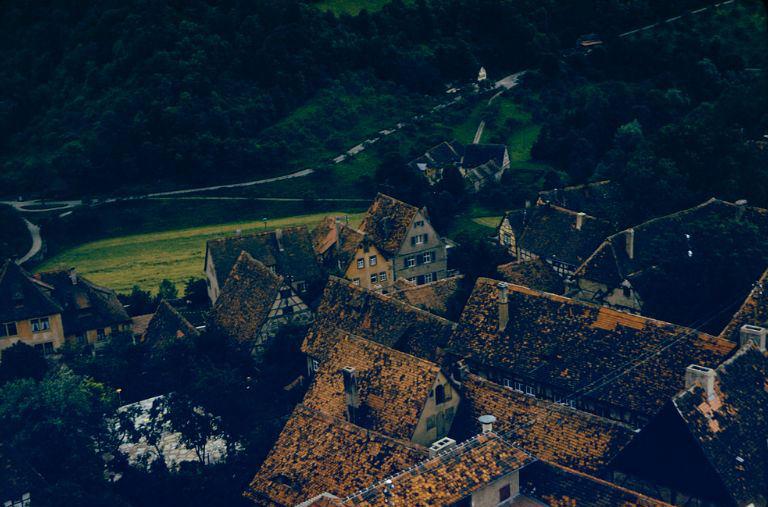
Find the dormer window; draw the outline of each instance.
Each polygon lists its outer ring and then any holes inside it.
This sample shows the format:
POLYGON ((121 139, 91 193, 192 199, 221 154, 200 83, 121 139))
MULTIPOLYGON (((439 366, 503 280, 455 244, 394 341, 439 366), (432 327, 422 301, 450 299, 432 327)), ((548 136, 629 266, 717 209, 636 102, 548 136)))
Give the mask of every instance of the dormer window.
POLYGON ((420 221, 415 221, 414 224, 415 227, 423 227, 424 225, 424 221, 422 220, 418 220, 420 221))

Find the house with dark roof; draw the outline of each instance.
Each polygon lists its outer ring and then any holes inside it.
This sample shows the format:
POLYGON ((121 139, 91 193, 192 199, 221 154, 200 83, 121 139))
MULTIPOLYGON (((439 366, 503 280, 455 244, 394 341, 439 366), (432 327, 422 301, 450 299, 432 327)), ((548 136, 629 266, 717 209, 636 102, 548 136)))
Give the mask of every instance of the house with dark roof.
POLYGON ((34 278, 12 261, 6 260, 0 267, 0 352, 18 342, 33 346, 44 354, 50 354, 65 343, 65 335, 61 318, 62 306, 49 295, 53 288, 34 278))
POLYGON ((686 367, 694 363, 709 367, 717 366, 736 350, 734 343, 691 329, 548 293, 485 278, 479 278, 451 338, 448 351, 454 363, 455 376, 467 370, 528 395, 569 404, 575 408, 640 427, 657 413, 684 385, 686 367), (644 362, 635 364, 642 357, 644 362))
POLYGON ((724 339, 737 343, 741 341, 741 331, 744 325, 747 325, 768 328, 768 268, 755 284, 752 289, 743 302, 719 336, 724 339))
POLYGON ((302 345, 302 352, 308 356, 308 368, 311 375, 327 357, 331 349, 344 333, 353 334, 440 365, 443 352, 453 331, 454 323, 391 297, 361 288, 346 280, 330 277, 312 324, 302 345))
POLYGON ((460 166, 464 151, 464 146, 454 140, 449 142, 443 142, 431 148, 421 156, 408 163, 408 166, 419 174, 427 179, 428 183, 432 186, 440 182, 443 178, 445 170, 449 168, 457 168, 460 166))
POLYGON ((113 290, 95 284, 79 274, 73 269, 38 273, 35 278, 51 288, 49 294, 62 307, 62 318, 64 335, 69 340, 79 345, 103 343, 111 333, 129 331, 132 321, 113 290))
POLYGON ((591 254, 575 272, 575 283, 567 293, 576 298, 685 325, 704 325, 706 330, 718 334, 726 324, 734 306, 748 294, 754 281, 765 271, 765 246, 760 244, 724 244, 724 237, 730 241, 750 235, 755 243, 768 236, 768 210, 712 199, 695 207, 648 221, 610 236, 591 254), (741 273, 738 278, 732 275, 734 264, 741 273), (725 271, 728 279, 723 281, 725 271))
POLYGON ((608 180, 603 181, 542 191, 538 193, 536 205, 540 206, 549 204, 577 212, 581 212, 601 220, 607 221, 618 227, 625 227, 630 213, 626 199, 619 184, 608 180))
POLYGON ((316 256, 311 237, 306 226, 292 227, 248 235, 241 235, 207 241, 204 269, 208 286, 208 292, 211 303, 215 304, 223 287, 241 252, 245 251, 275 273, 285 279, 297 293, 307 300, 313 299, 322 289, 324 277, 316 256))
POLYGON ((314 250, 321 264, 334 271, 342 273, 350 263, 364 237, 362 232, 354 228, 338 217, 326 217, 311 230, 311 237, 314 250))
POLYGON ((685 388, 668 402, 664 408, 613 462, 617 470, 614 479, 635 489, 648 492, 676 505, 711 505, 741 507, 748 506, 763 507, 768 504, 768 451, 766 439, 768 432, 768 355, 765 350, 765 328, 758 328, 760 340, 754 341, 754 333, 744 339, 742 348, 732 357, 714 369, 692 364, 688 370, 685 388))
POLYGON ((427 446, 446 436, 449 432, 461 398, 458 392, 436 364, 353 335, 342 333, 320 366, 303 402, 306 407, 391 437, 408 440, 427 446))
POLYGON ((284 277, 277 274, 245 251, 242 250, 210 314, 210 325, 217 331, 238 341, 251 344, 255 353, 259 352, 265 343, 276 335, 281 327, 290 323, 305 325, 312 320, 312 313, 292 285, 284 277))
POLYGON ((544 205, 507 212, 503 217, 497 230, 499 244, 519 260, 542 259, 551 265, 557 273, 564 277, 571 275, 614 231, 610 223, 593 217, 581 212, 576 212, 553 205, 544 205))
POLYGON ((360 286, 375 290, 387 290, 396 279, 403 278, 417 284, 429 283, 447 277, 447 243, 439 236, 430 223, 427 208, 418 208, 383 194, 379 193, 369 208, 360 226, 360 231, 365 235, 345 273, 345 277, 360 286))
POLYGON ((485 431, 459 444, 449 439, 441 448, 430 447, 430 456, 413 466, 345 497, 325 492, 297 505, 297 507, 375 507, 386 506, 409 507, 608 507, 671 507, 666 503, 598 478, 543 460, 537 460, 519 448, 502 433, 496 431, 490 424, 485 431))
POLYGON ((200 336, 200 331, 194 326, 171 305, 167 301, 163 300, 159 305, 156 311, 152 316, 143 335, 142 341, 152 347, 162 347, 177 340, 193 338, 200 336))
POLYGON ((519 261, 515 261, 497 266, 497 272, 501 280, 517 285, 519 285, 544 292, 549 292, 555 294, 563 294, 565 289, 564 280, 554 269, 550 264, 540 258, 535 258, 529 260, 519 261))
POLYGON ((461 167, 460 171, 468 186, 473 192, 477 192, 489 184, 495 182, 499 182, 505 171, 509 168, 510 162, 509 154, 506 146, 499 144, 469 144, 465 148, 461 163, 461 167))
POLYGON ((463 402, 462 414, 469 424, 468 432, 473 435, 481 430, 478 418, 486 414, 492 414, 496 419, 494 426, 519 448, 534 457, 597 476, 605 477, 611 462, 635 435, 634 430, 626 424, 575 409, 565 404, 525 395, 517 385, 503 386, 470 373, 462 382, 463 402))
POLYGON ((426 448, 406 441, 392 438, 308 408, 303 405, 298 405, 284 427, 275 444, 254 477, 245 493, 256 505, 274 507, 292 507, 310 499, 319 501, 333 497, 344 497, 400 471, 411 467, 427 455, 426 448))

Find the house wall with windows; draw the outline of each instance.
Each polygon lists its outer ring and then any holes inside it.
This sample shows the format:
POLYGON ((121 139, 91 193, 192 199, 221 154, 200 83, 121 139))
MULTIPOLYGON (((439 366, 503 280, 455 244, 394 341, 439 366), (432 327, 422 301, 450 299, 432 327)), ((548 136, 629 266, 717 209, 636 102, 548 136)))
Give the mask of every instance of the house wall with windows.
POLYGON ((66 340, 71 343, 76 345, 95 344, 101 343, 114 332, 128 330, 130 326, 124 325, 117 325, 115 326, 107 326, 103 328, 90 329, 81 333, 66 336, 66 340))
POLYGON ((439 373, 431 390, 422 412, 414 434, 411 440, 416 443, 427 446, 448 435, 461 399, 459 393, 444 374, 439 373))
POLYGON ((344 277, 352 281, 360 286, 370 290, 386 290, 391 286, 394 280, 392 264, 392 260, 387 258, 372 244, 366 244, 364 243, 359 246, 346 271, 344 277))
POLYGON ((310 323, 313 318, 313 314, 291 286, 287 283, 283 283, 277 296, 261 329, 260 335, 256 344, 258 346, 277 335, 280 329, 285 325, 291 323, 302 325, 310 323))
POLYGON ((577 285, 571 296, 580 300, 594 302, 632 313, 642 312, 643 302, 638 291, 634 289, 630 282, 624 281, 620 287, 609 287, 607 284, 582 278, 577 279, 577 285))
POLYGON ((432 282, 446 277, 447 269, 447 256, 445 243, 436 232, 422 210, 415 215, 405 239, 394 261, 394 271, 396 279, 405 279, 419 285, 432 282))
POLYGON ((473 492, 471 498, 471 507, 495 507, 499 505, 505 505, 519 495, 519 470, 515 471, 507 475, 487 484, 483 487, 473 492))
POLYGON ((20 341, 28 345, 35 347, 45 354, 50 354, 65 343, 62 320, 60 314, 41 317, 11 322, 0 323, 0 352, 20 341))

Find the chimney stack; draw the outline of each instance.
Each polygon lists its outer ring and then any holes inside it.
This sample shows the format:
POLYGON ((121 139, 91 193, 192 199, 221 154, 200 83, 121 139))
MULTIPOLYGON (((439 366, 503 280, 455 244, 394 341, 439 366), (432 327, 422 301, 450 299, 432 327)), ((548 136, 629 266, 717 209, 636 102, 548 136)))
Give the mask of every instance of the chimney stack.
POLYGON ((685 388, 688 389, 695 385, 701 386, 705 391, 708 401, 714 397, 714 384, 716 373, 713 369, 693 364, 686 368, 685 381, 685 388))
POLYGON ((342 227, 341 221, 337 216, 334 220, 335 229, 336 247, 337 256, 341 249, 342 243, 341 233, 342 227))
POLYGON ((489 433, 493 431, 493 425, 496 421, 496 418, 492 415, 486 414, 488 415, 483 415, 478 418, 478 421, 481 425, 483 434, 489 433))
POLYGON ((275 230, 275 237, 279 251, 283 253, 284 249, 282 242, 282 230, 278 228, 278 229, 275 230))
POLYGON ((634 248, 635 232, 633 228, 631 228, 625 231, 626 245, 626 251, 627 255, 630 259, 634 259, 634 248))
POLYGON ((344 391, 347 408, 347 418, 349 422, 356 423, 356 413, 360 406, 359 391, 357 381, 357 374, 356 369, 350 366, 345 366, 341 371, 343 378, 344 391))
POLYGON ((434 442, 429 448, 429 458, 433 458, 442 452, 450 449, 456 446, 456 440, 446 437, 434 442))
POLYGON ((757 326, 745 324, 740 329, 740 346, 742 347, 748 343, 754 343, 761 352, 766 352, 766 334, 768 334, 768 330, 765 328, 757 326))
POLYGON ((505 282, 499 282, 497 285, 499 292, 498 312, 499 316, 498 327, 498 332, 503 332, 507 325, 509 318, 508 289, 508 284, 505 282))
POLYGON ((579 212, 576 216, 576 230, 581 230, 583 226, 585 217, 587 215, 583 212, 579 212))
POLYGON ((77 272, 75 267, 69 269, 68 275, 72 285, 76 285, 77 283, 77 272))

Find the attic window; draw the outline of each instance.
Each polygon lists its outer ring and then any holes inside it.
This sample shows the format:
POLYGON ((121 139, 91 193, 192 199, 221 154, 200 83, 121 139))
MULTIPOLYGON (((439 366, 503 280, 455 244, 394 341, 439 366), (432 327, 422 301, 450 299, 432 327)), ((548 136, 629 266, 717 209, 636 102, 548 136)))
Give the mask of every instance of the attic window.
POLYGON ((422 220, 418 220, 420 221, 415 221, 414 224, 415 227, 423 227, 424 225, 424 221, 422 220))
POLYGON ((357 259, 357 268, 359 269, 363 269, 365 266, 365 262, 364 258, 361 258, 357 259))
POLYGON ((12 301, 14 305, 16 308, 23 307, 24 305, 24 296, 22 292, 15 292, 12 297, 12 301))

